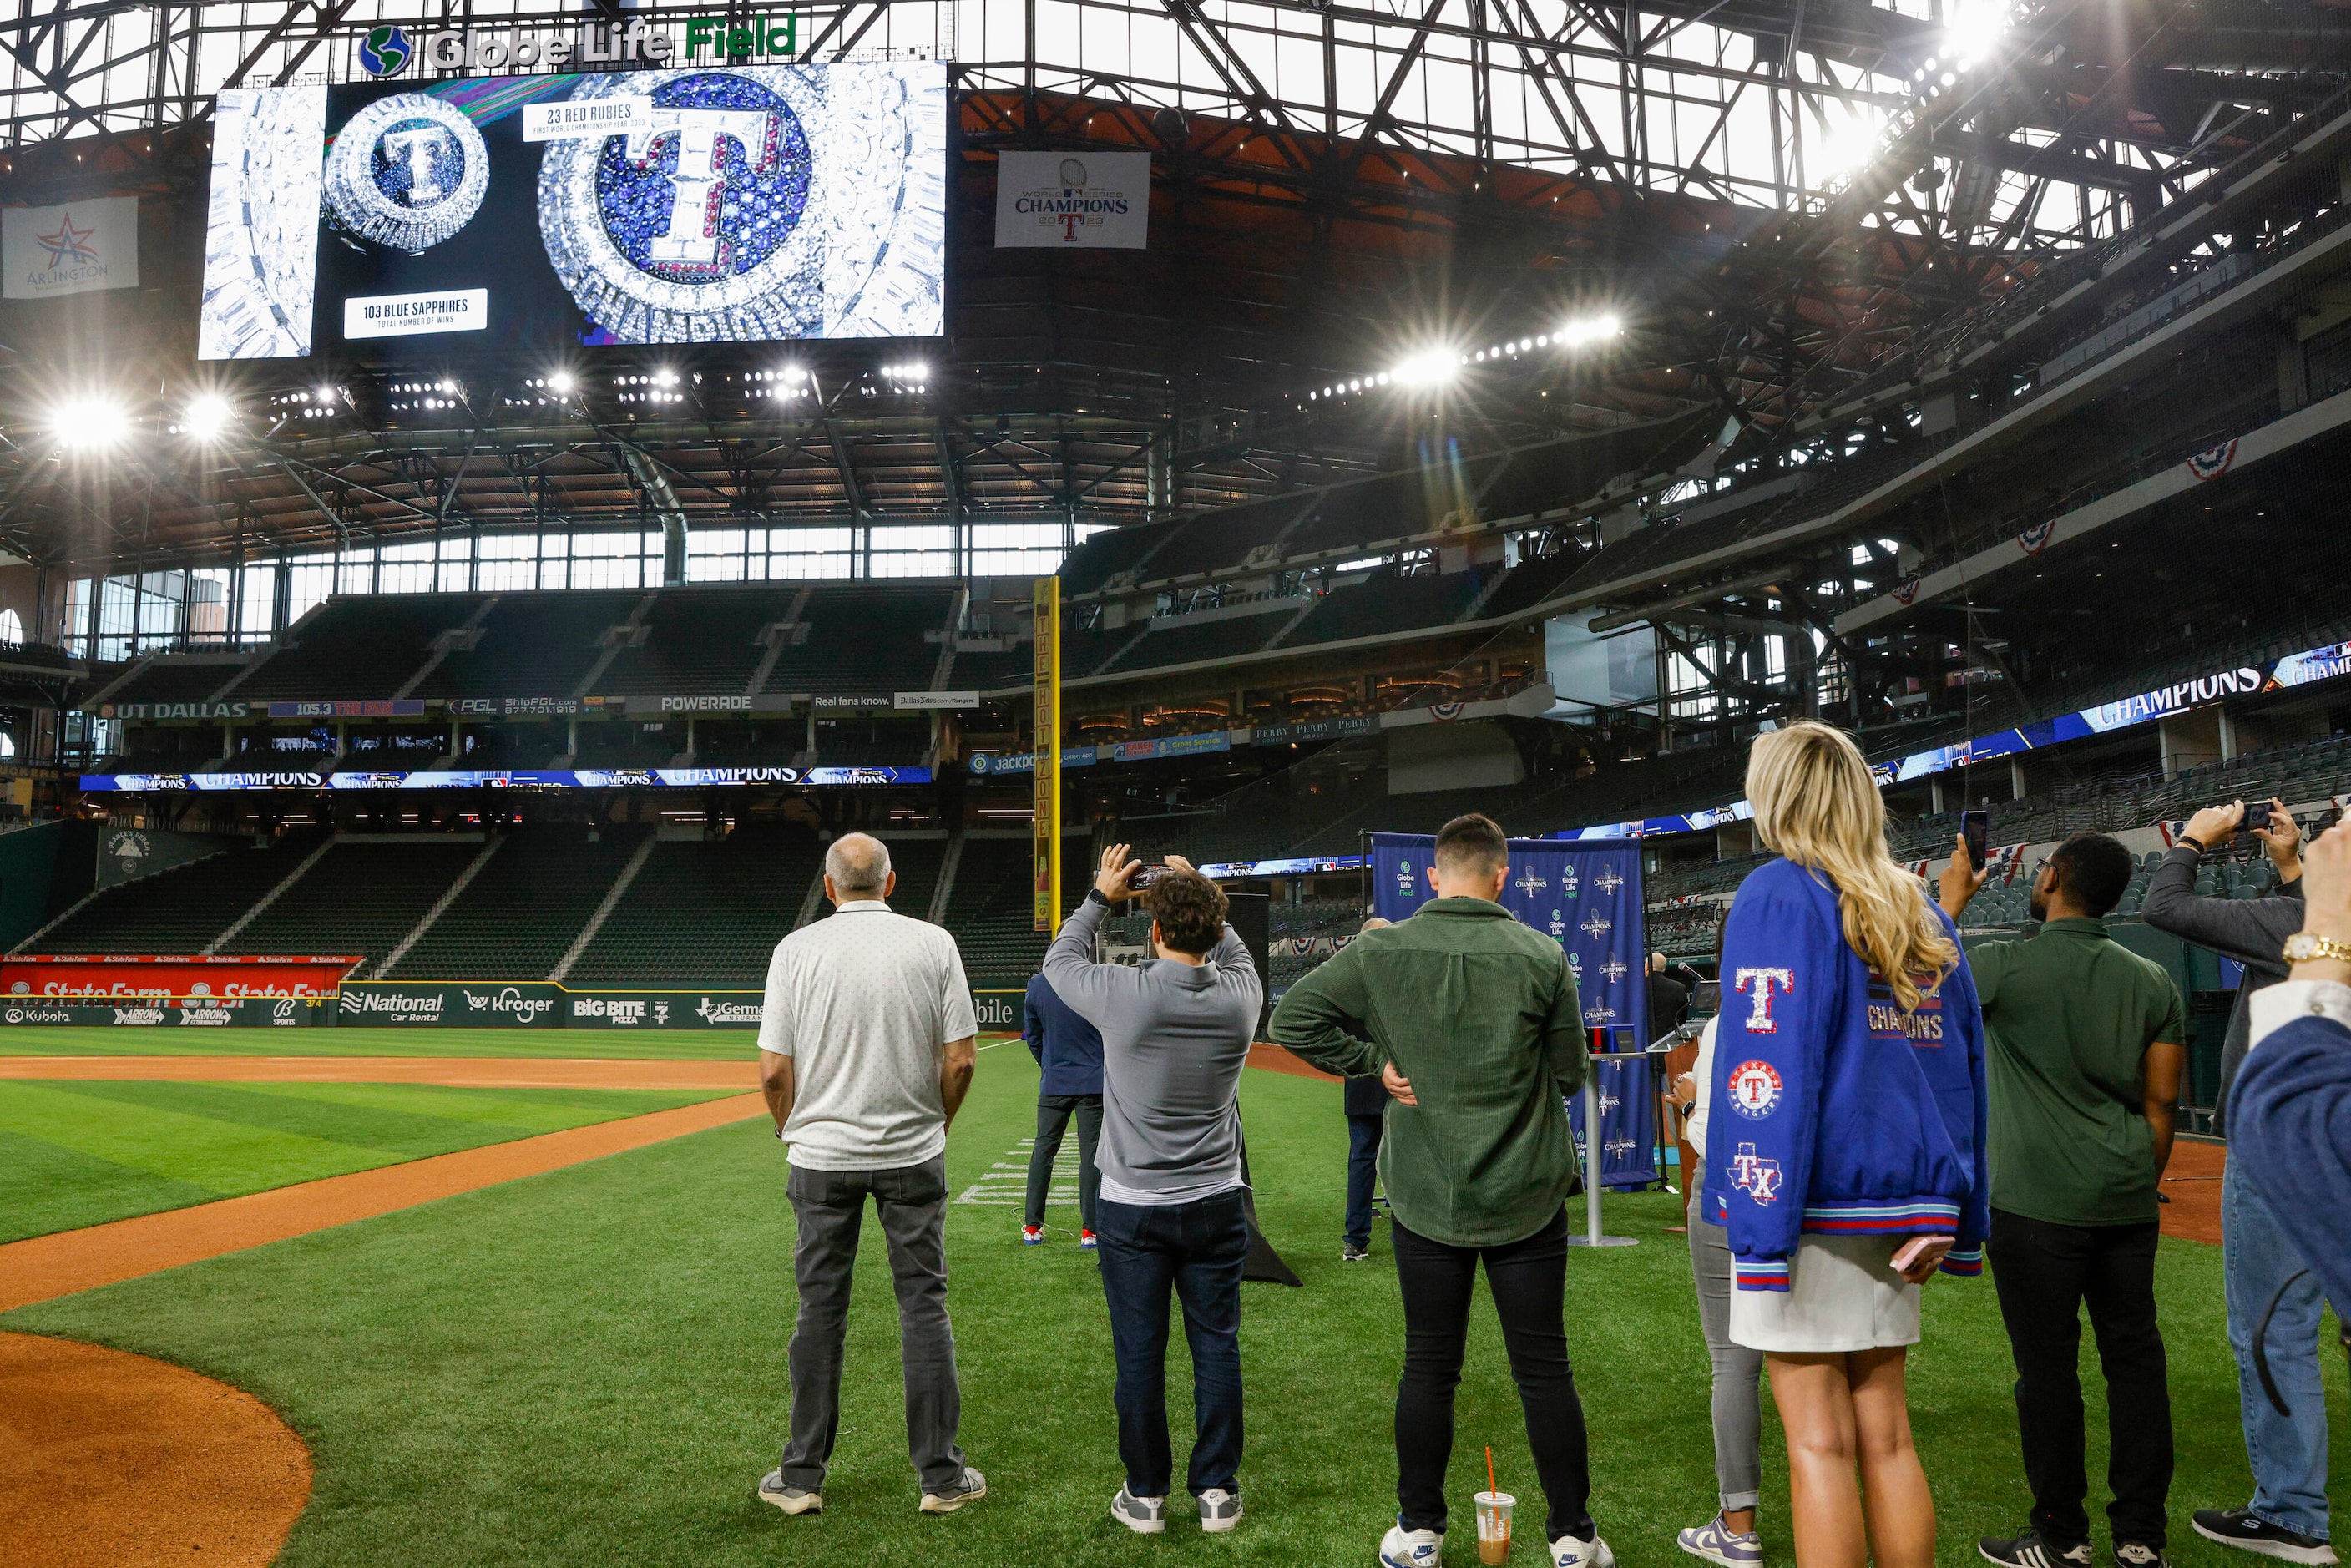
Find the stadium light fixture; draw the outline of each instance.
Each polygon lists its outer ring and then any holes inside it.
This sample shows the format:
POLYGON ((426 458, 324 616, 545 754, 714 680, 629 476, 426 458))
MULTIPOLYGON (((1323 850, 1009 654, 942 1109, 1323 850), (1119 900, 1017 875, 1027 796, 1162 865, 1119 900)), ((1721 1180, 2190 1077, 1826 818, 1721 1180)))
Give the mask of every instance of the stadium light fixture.
POLYGON ((1574 348, 1615 338, 1622 330, 1621 319, 1612 312, 1573 319, 1557 328, 1552 335, 1553 343, 1559 347, 1574 348))
POLYGON ((97 452, 111 448, 128 433, 129 413, 120 403, 102 395, 85 395, 68 399, 55 409, 49 424, 60 447, 74 452, 97 452))
POLYGON ((546 384, 549 390, 559 395, 568 395, 575 391, 577 383, 573 375, 567 370, 558 369, 546 377, 546 384))
POLYGON ((330 385, 321 385, 315 390, 315 401, 321 405, 331 406, 338 399, 338 390, 330 385))
POLYGON ((235 407, 227 398, 219 393, 201 393, 191 400, 183 413, 183 428, 187 434, 199 440, 215 439, 225 434, 235 418, 235 407))

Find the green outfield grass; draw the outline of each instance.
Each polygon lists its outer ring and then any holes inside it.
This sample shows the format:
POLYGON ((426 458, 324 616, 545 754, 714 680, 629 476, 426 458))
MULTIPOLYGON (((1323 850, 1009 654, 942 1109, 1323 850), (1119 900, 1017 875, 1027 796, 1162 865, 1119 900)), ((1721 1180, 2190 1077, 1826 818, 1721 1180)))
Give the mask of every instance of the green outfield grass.
MULTIPOLYGON (((480 1564, 818 1564, 852 1568, 1217 1562, 1365 1568, 1394 1508, 1391 1424, 1402 1337, 1384 1229, 1369 1266, 1337 1261, 1345 1137, 1335 1085, 1253 1071, 1244 1088, 1261 1216, 1307 1288, 1246 1287, 1247 1520, 1228 1538, 1177 1522, 1157 1541, 1127 1535, 1103 1511, 1118 1482, 1106 1322, 1093 1270, 1061 1210, 1048 1247, 1017 1246, 1018 1208, 958 1205, 951 1210, 952 1295, 965 1396, 964 1442, 995 1494, 948 1520, 919 1517, 901 1427, 896 1330, 879 1232, 869 1228, 858 1284, 842 1426, 825 1517, 788 1521, 750 1496, 781 1439, 792 1300, 783 1151, 755 1121, 8 1314, 5 1327, 83 1337, 171 1359, 256 1392, 283 1410, 316 1451, 318 1488, 282 1561, 292 1568, 480 1564)), ((1596 1516, 1628 1568, 1682 1566, 1672 1531, 1713 1511, 1706 1364, 1670 1197, 1611 1198, 1609 1227, 1641 1245, 1572 1258, 1567 1310, 1593 1439, 1596 1516)), ((1938 1281, 1928 1289, 1926 1342, 1913 1359, 1913 1414, 1941 1511, 1943 1563, 1975 1564, 1974 1535, 2016 1529, 2024 1514, 2008 1356, 1989 1281, 1938 1281)), ((2242 1503, 2248 1490, 2214 1248, 2167 1242, 2162 1286, 2180 1443, 2174 1555, 2183 1568, 2243 1568, 2186 1530, 2188 1508, 2242 1503)), ((1461 1396, 1452 1494, 1464 1523, 1491 1441, 1504 1483, 1539 1521, 1540 1498, 1491 1313, 1481 1308, 1461 1396)), ((989 1051, 949 1152, 958 1192, 993 1175, 1033 1126, 1034 1071, 1022 1051, 989 1051)), ((1771 1561, 1787 1564, 1784 1463, 1767 1416, 1766 1534, 1771 1561)), ((1188 1426, 1187 1369, 1179 1333, 1170 1354, 1178 1427, 1188 1426)), ((2093 1407, 2091 1474, 2103 1473, 2103 1409, 2093 1407)), ((2332 1397, 2343 1407, 2342 1357, 2329 1355, 2332 1397)), ((1464 1528, 1449 1561, 1475 1562, 1464 1528)), ((1538 1564, 1540 1549, 1524 1538, 1514 1562, 1538 1564)), ((2335 1497, 2351 1502, 2338 1458, 2335 1497)))
POLYGON ((0 1243, 718 1098, 720 1092, 486 1089, 370 1084, 285 1084, 0 1080, 0 1243))

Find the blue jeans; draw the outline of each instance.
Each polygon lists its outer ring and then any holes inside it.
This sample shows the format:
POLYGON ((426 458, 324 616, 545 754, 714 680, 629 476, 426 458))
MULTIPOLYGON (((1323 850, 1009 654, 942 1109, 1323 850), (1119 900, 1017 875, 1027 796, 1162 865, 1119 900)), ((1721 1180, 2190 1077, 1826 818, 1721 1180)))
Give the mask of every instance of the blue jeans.
POLYGON ((1350 1115, 1348 1119, 1350 1137, 1346 1208, 1343 1240, 1352 1246, 1367 1246, 1371 1236, 1377 1175, 1377 1155, 1384 1130, 1384 1115, 1350 1115))
POLYGON ((2306 1275, 2286 1289, 2269 1324, 2264 1351, 2273 1377, 2294 1415, 2280 1416, 2262 1388, 2252 1354, 2254 1334, 2283 1281, 2305 1266, 2238 1160, 2226 1162, 2222 1189, 2225 1288, 2229 1336, 2238 1366, 2243 1431, 2256 1489, 2249 1511, 2264 1521, 2324 1541, 2329 1537, 2328 1431, 2318 1352, 2323 1295, 2315 1278, 2306 1275))
POLYGON ((1196 1436, 1187 1471, 1188 1490, 1195 1495, 1214 1488, 1236 1492, 1243 1443, 1243 1402, 1238 1333, 1242 1271, 1249 1247, 1243 1192, 1238 1188, 1209 1198, 1167 1207, 1129 1205, 1103 1198, 1097 1205, 1098 1255, 1116 1360, 1114 1402, 1127 1492, 1135 1497, 1166 1497, 1171 1485, 1172 1459, 1166 1408, 1165 1369, 1171 1292, 1181 1300, 1186 1333, 1193 1361, 1196 1436))

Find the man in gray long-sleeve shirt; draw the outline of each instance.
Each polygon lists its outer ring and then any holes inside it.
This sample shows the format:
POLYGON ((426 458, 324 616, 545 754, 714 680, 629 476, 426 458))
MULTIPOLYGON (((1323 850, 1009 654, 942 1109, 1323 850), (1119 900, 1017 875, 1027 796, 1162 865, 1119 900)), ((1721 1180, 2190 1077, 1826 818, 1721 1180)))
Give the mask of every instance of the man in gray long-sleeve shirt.
POLYGON ((1095 1154, 1102 1179, 1096 1208, 1098 1254, 1118 1367, 1114 1396, 1125 1482, 1111 1505, 1113 1518, 1140 1533, 1161 1532, 1172 1473, 1164 1372, 1172 1291, 1180 1299, 1195 1370, 1196 1437, 1186 1477, 1206 1531, 1230 1531, 1242 1515, 1237 1474, 1242 1448, 1242 1397, 1238 1342, 1239 1287, 1248 1248, 1237 1092, 1261 1005, 1262 985, 1245 946, 1225 921, 1225 894, 1176 856, 1144 894, 1156 961, 1135 967, 1092 963, 1095 933, 1111 905, 1134 896, 1139 864, 1123 843, 1106 851, 1093 891, 1063 925, 1044 962, 1044 975, 1058 996, 1102 1034, 1102 1131, 1095 1154))
MULTIPOLYGON (((2222 1544, 2304 1563, 2330 1563, 2327 1433, 2317 1347, 2323 1297, 2314 1279, 2285 1282, 2304 1267, 2302 1259, 2233 1153, 2225 1165, 2222 1187, 2224 1287, 2229 1333, 2239 1368, 2241 1419, 2256 1490, 2244 1509, 2195 1511, 2191 1521, 2198 1532, 2222 1544), (2281 1416, 2266 1397, 2252 1356, 2253 1334, 2275 1299, 2267 1345, 2269 1364, 2294 1415, 2281 1416)), ((2282 944, 2304 925, 2299 828, 2282 802, 2272 800, 2271 827, 2254 831, 2280 873, 2282 894, 2243 901, 2197 895, 2193 888, 2201 854, 2228 844, 2246 815, 2242 801, 2199 810, 2150 879, 2141 914, 2150 925, 2241 962, 2245 972, 2226 1032, 2217 1106, 2225 1107, 2248 1049, 2252 994, 2287 977, 2282 944)))

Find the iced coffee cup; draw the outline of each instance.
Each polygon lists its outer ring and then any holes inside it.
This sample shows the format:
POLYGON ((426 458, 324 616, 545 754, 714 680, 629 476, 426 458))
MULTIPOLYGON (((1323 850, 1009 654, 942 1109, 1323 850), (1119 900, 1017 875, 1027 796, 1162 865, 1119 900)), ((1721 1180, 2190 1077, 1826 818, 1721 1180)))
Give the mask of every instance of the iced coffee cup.
POLYGON ((1512 1512, 1516 1500, 1510 1494, 1492 1492, 1476 1493, 1478 1547, 1479 1562, 1486 1564, 1501 1564, 1507 1563, 1510 1553, 1512 1512))

